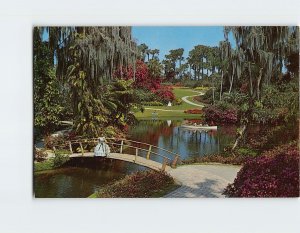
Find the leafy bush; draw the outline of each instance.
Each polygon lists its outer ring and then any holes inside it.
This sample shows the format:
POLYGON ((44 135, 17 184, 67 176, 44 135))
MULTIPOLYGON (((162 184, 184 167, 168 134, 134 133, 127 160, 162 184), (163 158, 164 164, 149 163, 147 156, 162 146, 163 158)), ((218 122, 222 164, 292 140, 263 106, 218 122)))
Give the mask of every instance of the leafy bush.
POLYGON ((202 110, 200 109, 191 109, 189 110, 185 110, 184 113, 191 114, 201 114, 202 112, 202 110))
POLYGON ((148 90, 140 89, 136 89, 135 92, 137 99, 141 102, 148 102, 157 101, 157 96, 155 94, 148 90))
POLYGON ((175 98, 175 96, 172 90, 172 87, 170 86, 165 86, 161 85, 159 89, 153 90, 153 93, 157 95, 162 102, 166 103, 170 101, 171 103, 175 98))
POLYGON ((208 106, 203 108, 203 113, 204 111, 206 121, 208 122, 227 123, 236 123, 237 121, 237 111, 235 108, 228 104, 223 102, 224 103, 222 103, 215 105, 208 106))
POLYGON ((53 159, 53 163, 54 167, 59 167, 61 166, 68 161, 69 161, 69 157, 67 153, 70 153, 66 151, 56 151, 55 156, 53 159))
POLYGON ((299 152, 297 146, 288 146, 284 151, 277 148, 269 152, 266 152, 263 156, 248 160, 239 172, 233 184, 231 184, 225 189, 224 194, 230 197, 299 197, 299 152))
POLYGON ((135 173, 127 176, 123 179, 118 181, 99 190, 96 194, 97 197, 108 198, 116 197, 119 198, 134 198, 138 197, 141 198, 150 197, 161 196, 167 193, 170 189, 174 188, 175 184, 173 178, 167 174, 162 172, 150 171, 139 171, 135 173))
POLYGON ((156 101, 152 101, 150 102, 142 102, 142 105, 147 106, 163 106, 163 103, 156 101))
POLYGON ((183 102, 181 98, 175 98, 177 99, 173 100, 172 104, 173 102, 173 105, 181 105, 183 102))
POLYGON ((244 148, 239 148, 235 151, 235 155, 236 154, 243 156, 246 156, 253 157, 257 156, 257 151, 254 150, 250 148, 248 148, 242 147, 244 148))
POLYGON ((34 171, 36 172, 38 171, 51 170, 55 168, 53 163, 53 159, 49 159, 41 162, 35 162, 34 165, 34 171))

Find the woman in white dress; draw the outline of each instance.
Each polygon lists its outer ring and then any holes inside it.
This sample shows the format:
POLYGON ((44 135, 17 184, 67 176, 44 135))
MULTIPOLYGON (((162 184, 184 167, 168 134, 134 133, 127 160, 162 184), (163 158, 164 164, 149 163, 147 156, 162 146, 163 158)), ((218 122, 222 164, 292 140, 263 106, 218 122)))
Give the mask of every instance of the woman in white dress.
POLYGON ((110 147, 106 144, 105 139, 104 137, 99 137, 99 141, 97 145, 94 150, 94 153, 95 157, 109 157, 110 153, 110 147))

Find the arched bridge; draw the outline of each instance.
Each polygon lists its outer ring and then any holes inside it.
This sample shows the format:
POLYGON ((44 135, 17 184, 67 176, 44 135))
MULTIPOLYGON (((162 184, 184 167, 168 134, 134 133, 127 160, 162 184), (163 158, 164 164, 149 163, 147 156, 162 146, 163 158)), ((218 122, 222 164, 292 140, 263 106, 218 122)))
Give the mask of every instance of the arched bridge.
MULTIPOLYGON (((163 171, 167 171, 172 169, 170 168, 175 168, 180 158, 180 155, 171 151, 146 143, 132 140, 124 139, 110 138, 106 138, 106 143, 110 146, 111 152, 108 158, 120 160, 134 163, 150 168, 154 170, 163 171)), ((79 157, 94 157, 94 148, 98 142, 98 138, 90 138, 88 139, 80 139, 65 141, 65 143, 59 144, 53 147, 54 152, 59 149, 68 150, 70 158, 79 157)))

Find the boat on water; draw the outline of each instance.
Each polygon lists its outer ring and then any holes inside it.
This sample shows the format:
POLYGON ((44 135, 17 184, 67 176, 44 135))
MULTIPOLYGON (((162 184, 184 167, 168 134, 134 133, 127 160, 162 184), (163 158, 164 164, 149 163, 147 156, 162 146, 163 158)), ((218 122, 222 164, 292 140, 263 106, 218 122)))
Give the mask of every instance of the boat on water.
POLYGON ((184 128, 192 130, 217 130, 217 126, 205 126, 195 125, 197 126, 193 125, 181 125, 182 128, 184 128))

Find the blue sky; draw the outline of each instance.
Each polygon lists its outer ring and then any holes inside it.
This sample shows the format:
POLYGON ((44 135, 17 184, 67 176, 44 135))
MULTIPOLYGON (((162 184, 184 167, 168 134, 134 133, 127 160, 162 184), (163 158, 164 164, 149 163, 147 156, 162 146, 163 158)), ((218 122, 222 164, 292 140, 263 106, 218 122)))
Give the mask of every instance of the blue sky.
POLYGON ((196 45, 218 46, 220 40, 224 40, 223 27, 211 26, 196 26, 192 27, 180 26, 154 26, 149 27, 145 26, 133 26, 132 29, 133 36, 137 41, 138 44, 144 43, 148 45, 150 49, 159 49, 160 51, 159 57, 161 61, 164 57, 171 49, 184 48, 184 55, 185 59, 188 55, 188 52, 196 45))

